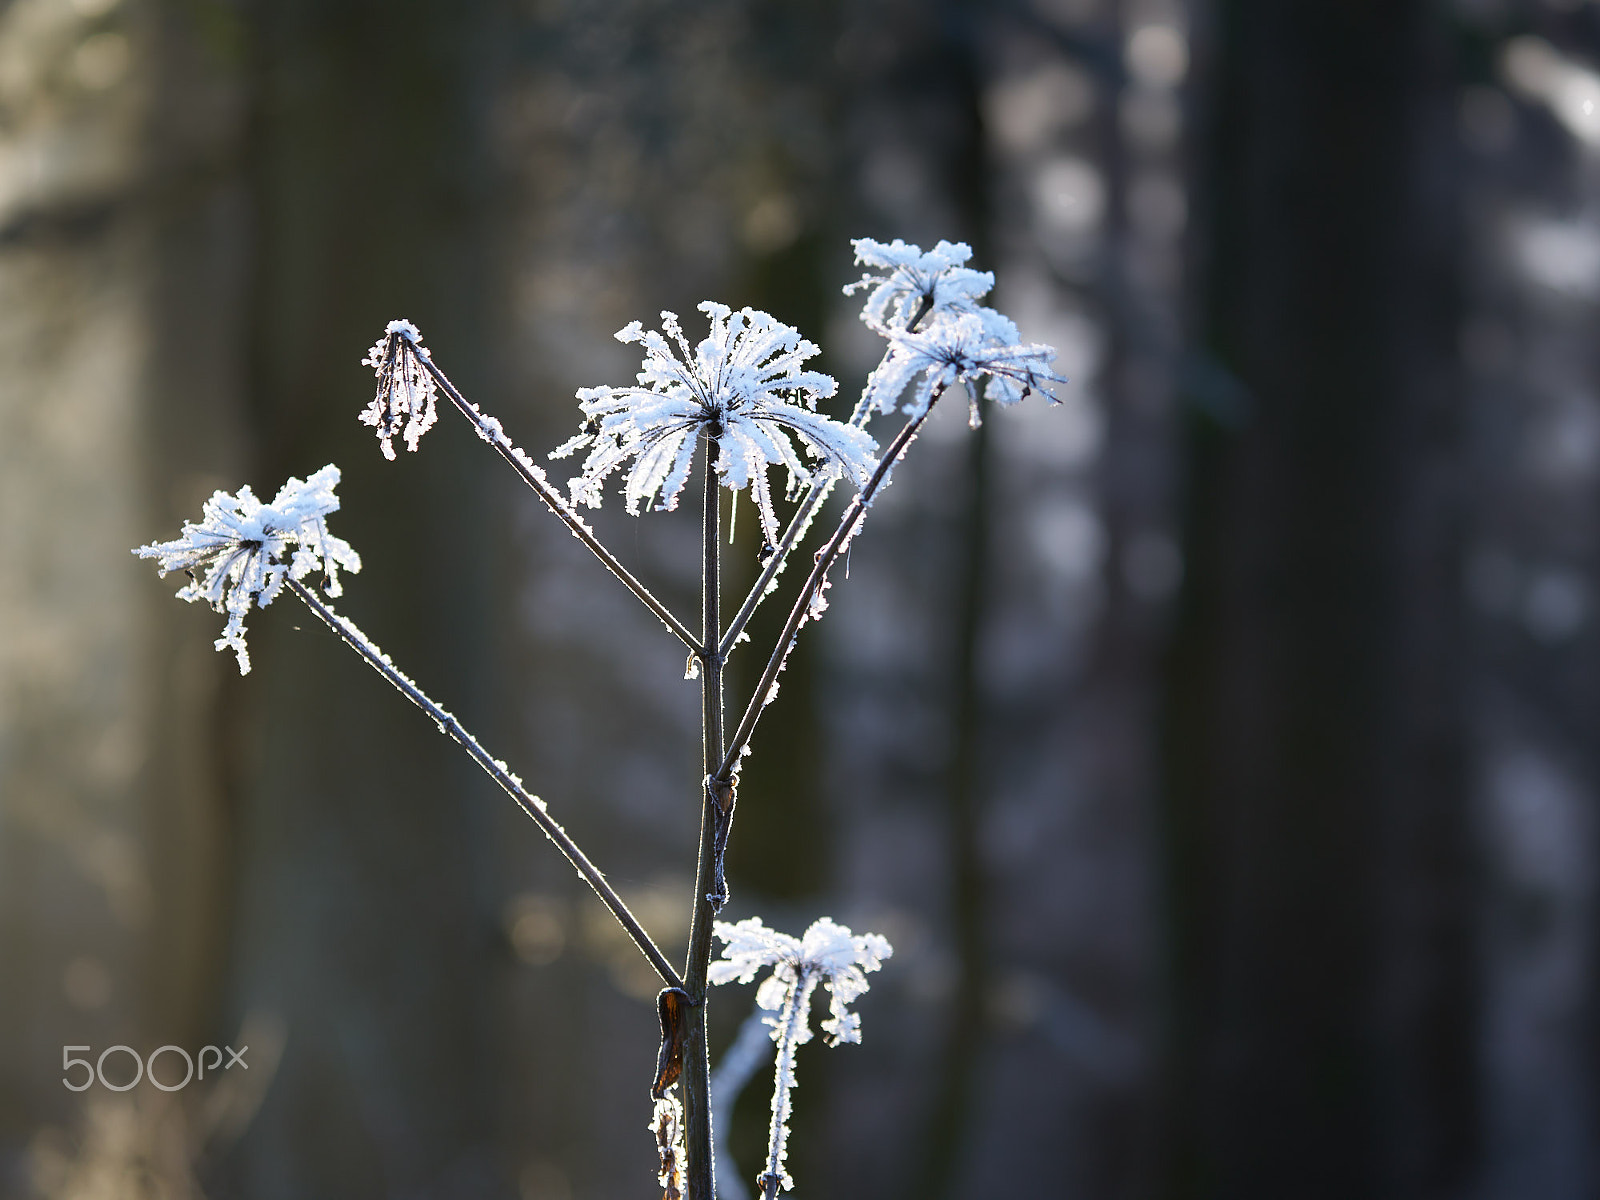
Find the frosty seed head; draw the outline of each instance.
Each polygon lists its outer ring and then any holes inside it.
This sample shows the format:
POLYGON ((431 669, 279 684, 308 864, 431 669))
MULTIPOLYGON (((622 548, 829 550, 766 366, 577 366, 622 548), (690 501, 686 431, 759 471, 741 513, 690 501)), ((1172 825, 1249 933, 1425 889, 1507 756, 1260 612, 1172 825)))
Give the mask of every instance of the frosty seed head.
POLYGON ((624 485, 628 512, 637 513, 641 502, 655 501, 659 509, 673 509, 687 481, 699 433, 705 432, 718 442, 717 475, 729 489, 750 488, 768 541, 776 542, 778 526, 766 472, 771 465, 787 467, 791 490, 814 475, 797 453, 795 442, 826 471, 845 474, 864 484, 875 464, 876 442, 861 429, 835 421, 815 411, 817 399, 833 395, 837 385, 831 377, 802 367, 819 349, 767 313, 706 302, 698 306, 711 322, 708 338, 691 348, 674 313, 661 313, 664 334, 632 322, 616 334, 618 340, 643 346, 646 354, 635 386, 585 388, 577 393, 585 417, 581 431, 551 454, 559 458, 589 446, 582 472, 570 482, 574 502, 599 507, 606 478, 631 460, 624 485))
POLYGON ((409 450, 415 451, 422 435, 436 422, 436 383, 421 363, 430 353, 422 346, 420 331, 408 320, 394 320, 361 362, 373 368, 378 380, 375 397, 359 416, 362 422, 375 427, 384 456, 392 461, 395 457, 392 438, 402 435, 409 450))
POLYGON ((844 287, 845 294, 868 292, 860 319, 878 333, 907 329, 915 320, 920 329, 946 317, 978 311, 977 300, 993 288, 994 275, 964 267, 972 253, 968 244, 940 241, 932 251, 924 252, 917 246, 898 239, 886 244, 867 238, 853 239, 857 263, 870 268, 861 279, 844 287))
POLYGON ((860 1018, 846 1007, 870 988, 865 973, 877 970, 893 952, 888 940, 877 934, 856 935, 827 916, 816 920, 800 939, 767 928, 758 916, 735 923, 716 922, 714 932, 725 944, 722 960, 711 963, 708 976, 712 983, 750 982, 765 966, 774 970, 758 991, 757 1003, 772 1012, 781 1007, 786 992, 807 976, 820 976, 831 992, 830 1017, 821 1023, 830 1045, 860 1041, 860 1018))
POLYGON ((1005 406, 1016 403, 1035 391, 1056 402, 1052 385, 1067 382, 1052 367, 1056 352, 1049 345, 1021 343, 1015 324, 994 310, 984 309, 932 324, 925 332, 889 334, 890 350, 869 379, 863 403, 870 410, 888 413, 910 386, 912 390, 902 410, 913 417, 926 412, 936 394, 959 381, 968 384, 972 402, 970 424, 979 424, 976 381, 986 379, 984 393, 988 399, 1005 406))
POLYGON ((1022 343, 1016 325, 1001 313, 977 302, 993 285, 993 276, 964 267, 972 251, 965 244, 942 241, 930 252, 899 240, 886 244, 867 239, 855 239, 857 261, 875 270, 844 289, 847 294, 868 290, 861 320, 891 343, 883 360, 871 375, 852 421, 863 424, 873 412, 889 413, 907 390, 915 384, 903 410, 913 418, 926 412, 935 395, 956 382, 970 383, 971 425, 979 424, 976 381, 986 379, 985 396, 1000 404, 1013 404, 1036 390, 1055 400, 1051 385, 1066 381, 1051 368, 1056 354, 1049 346, 1022 343))
POLYGON ((242 675, 251 670, 243 620, 253 604, 264 608, 280 593, 285 580, 321 573, 327 594, 340 595, 337 568, 359 572, 360 558, 347 542, 328 533, 325 517, 340 506, 334 490, 340 478, 339 468, 329 464, 304 481, 290 477, 269 505, 260 503, 247 485, 234 495, 218 490, 204 503, 201 523, 186 522, 178 540, 141 546, 132 552, 142 558, 156 558, 161 575, 181 569, 190 579, 175 595, 188 602, 204 601, 228 618, 216 649, 234 648, 242 675))

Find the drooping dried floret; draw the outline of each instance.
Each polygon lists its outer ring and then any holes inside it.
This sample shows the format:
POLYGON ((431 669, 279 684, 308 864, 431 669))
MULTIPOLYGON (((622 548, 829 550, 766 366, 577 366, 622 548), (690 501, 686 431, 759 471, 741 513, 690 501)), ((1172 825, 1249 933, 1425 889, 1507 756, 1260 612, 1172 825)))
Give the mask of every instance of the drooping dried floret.
POLYGON ((551 454, 559 458, 590 446, 581 474, 570 481, 574 502, 599 507, 606 478, 632 459, 624 484, 628 511, 637 514, 640 501, 656 501, 660 509, 673 509, 688 478, 698 434, 705 431, 718 440, 717 477, 729 489, 750 488, 769 541, 778 535, 767 474, 770 465, 787 467, 791 488, 813 476, 796 451, 794 440, 822 467, 864 482, 875 464, 876 442, 862 430, 833 420, 815 411, 817 399, 832 396, 837 386, 830 376, 801 368, 819 350, 795 329, 762 312, 707 302, 698 307, 710 320, 710 336, 691 349, 674 314, 662 312, 664 334, 632 322, 616 335, 621 342, 642 344, 646 353, 637 386, 587 388, 578 392, 587 427, 551 454))
POLYGON ((215 648, 233 647, 242 675, 251 670, 243 621, 253 604, 264 608, 279 594, 286 578, 301 579, 316 573, 323 573, 326 594, 339 596, 338 567, 358 573, 361 559, 347 542, 327 532, 326 516, 340 507, 334 490, 340 479, 339 469, 330 463, 304 481, 291 477, 267 506, 260 503, 247 485, 235 495, 218 490, 204 503, 201 523, 186 522, 178 540, 146 545, 132 551, 139 557, 156 559, 161 575, 182 569, 191 581, 175 594, 187 602, 204 601, 229 618, 215 648))
POLYGON ((392 442, 394 436, 403 436, 409 450, 415 451, 422 435, 436 422, 436 383, 420 362, 430 354, 421 344, 421 332, 408 320, 396 320, 389 323, 384 333, 361 362, 372 367, 379 381, 374 399, 360 415, 361 422, 375 426, 384 457, 392 460, 396 457, 392 442))

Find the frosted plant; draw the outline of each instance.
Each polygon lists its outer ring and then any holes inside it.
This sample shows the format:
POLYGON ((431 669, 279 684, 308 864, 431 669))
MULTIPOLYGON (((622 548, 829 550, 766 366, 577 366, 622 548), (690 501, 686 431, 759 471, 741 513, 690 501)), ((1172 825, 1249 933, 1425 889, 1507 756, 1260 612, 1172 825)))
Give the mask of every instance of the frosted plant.
POLYGON ((994 275, 964 267, 972 254, 968 244, 941 241, 929 252, 897 239, 887 244, 863 237, 853 241, 857 263, 875 269, 844 288, 845 294, 868 291, 860 319, 874 330, 907 329, 953 315, 978 311, 977 300, 993 288, 994 275))
POLYGON ((429 353, 421 344, 421 335, 411 321, 393 320, 362 362, 372 367, 379 380, 375 398, 361 414, 361 421, 376 428, 383 454, 390 460, 396 458, 392 440, 397 435, 402 435, 409 450, 416 451, 421 437, 436 421, 436 384, 420 363, 429 353))
POLYGON ((913 381, 917 382, 902 410, 915 418, 927 411, 936 395, 959 381, 969 385, 970 424, 977 426, 979 419, 975 383, 986 378, 985 394, 989 400, 1005 405, 1016 403, 1036 391, 1055 401, 1051 385, 1066 381, 1050 368, 1056 354, 1051 346, 1021 343, 1015 324, 992 309, 985 308, 934 323, 926 332, 888 331, 890 349, 868 385, 866 403, 872 410, 888 413, 913 381))
POLYGON ((323 573, 325 593, 336 597, 341 591, 336 568, 359 572, 361 560, 348 543, 327 533, 326 516, 340 507, 334 489, 340 478, 338 467, 329 464, 304 481, 291 477, 267 506, 260 503, 247 485, 235 495, 219 490, 205 502, 200 523, 186 523, 178 540, 141 546, 133 552, 139 557, 156 558, 161 576, 182 569, 191 581, 175 594, 187 602, 204 601, 228 618, 216 649, 234 648, 241 675, 251 670, 243 620, 252 606, 267 607, 280 592, 286 579, 300 580, 313 573, 323 573))
POLYGON ((785 1168, 792 1092, 795 1086, 795 1051, 813 1037, 809 1019, 811 996, 820 982, 830 990, 830 1016, 821 1023, 829 1045, 860 1041, 860 1018, 846 1007, 869 989, 866 973, 876 971, 893 952, 888 940, 877 934, 855 935, 826 916, 816 920, 800 939, 767 928, 758 916, 735 923, 717 922, 714 933, 726 943, 722 960, 710 965, 710 983, 751 982, 760 971, 771 966, 772 972, 757 989, 757 1006, 779 1015, 766 1018, 777 1052, 767 1168, 758 1181, 767 1200, 794 1185, 785 1168))
MULTIPOLYGON (((803 625, 823 614, 828 578, 941 395, 958 382, 971 390, 986 377, 988 397, 1006 405, 1058 382, 1047 347, 1022 344, 1010 320, 978 303, 994 280, 967 267, 968 247, 943 241, 926 254, 917 246, 860 239, 854 247, 870 273, 845 291, 868 291, 862 318, 889 343, 848 422, 834 421, 817 408, 837 390, 833 379, 804 365, 819 349, 769 314, 705 302, 710 335, 691 348, 675 316, 663 312, 663 333, 630 323, 616 336, 645 350, 636 385, 580 390, 585 427, 555 453, 589 452, 567 498, 494 418, 466 399, 438 367, 413 323, 392 321, 363 361, 377 373, 378 391, 359 419, 375 428, 384 457, 394 459, 396 436, 414 451, 444 398, 567 528, 689 650, 699 683, 702 721, 701 837, 687 951, 681 976, 595 866, 520 779, 324 598, 340 594, 336 569, 358 570, 360 558, 326 528, 340 472, 331 464, 304 481, 291 479, 267 506, 248 490, 216 493, 178 539, 134 551, 191 576, 179 598, 205 601, 228 617, 218 648, 232 647, 248 672, 244 616, 288 590, 486 771, 561 850, 621 925, 664 983, 657 1003, 662 1038, 650 1092, 662 1187, 669 1200, 715 1200, 711 1087, 705 1032, 709 985, 772 970, 756 996, 777 1047, 771 1149, 761 1184, 767 1200, 790 1183, 785 1167, 796 1049, 811 1037, 810 1002, 819 984, 832 994, 823 1029, 831 1043, 860 1040, 860 1020, 849 1008, 891 950, 886 940, 820 919, 799 939, 770 930, 757 917, 729 926, 713 919, 728 897, 722 870, 737 797, 738 769, 803 625), (702 444, 702 603, 696 632, 630 572, 579 514, 576 504, 600 505, 607 478, 622 470, 626 509, 673 508, 687 485, 702 444), (810 567, 731 735, 725 730, 724 668, 761 600, 775 592, 782 567, 799 548, 831 487, 845 477, 858 488, 832 533, 810 554, 810 567), (766 537, 761 572, 731 621, 721 611, 721 489, 750 490, 766 537), (781 534, 767 472, 781 465, 792 490, 809 485, 781 534), (904 422, 881 453, 866 427, 875 415, 892 413, 908 390, 904 422), (727 942, 724 959, 711 965, 713 929, 727 942), (321 573, 321 595, 303 581, 321 573)), ((746 1044, 720 1078, 730 1097, 757 1062, 746 1044)))
POLYGON ((580 389, 581 408, 592 431, 581 432, 551 453, 558 458, 592 445, 581 474, 571 481, 573 501, 599 507, 605 478, 632 458, 624 489, 629 513, 659 495, 659 508, 673 510, 685 485, 700 435, 709 432, 720 446, 714 466, 722 484, 734 490, 750 486, 769 543, 779 536, 767 475, 769 464, 788 468, 791 490, 811 475, 796 453, 790 434, 829 472, 842 472, 863 483, 872 467, 877 444, 862 429, 836 422, 815 411, 817 399, 833 396, 837 383, 827 375, 801 368, 819 349, 791 327, 762 312, 706 302, 698 306, 710 319, 710 335, 691 350, 675 313, 660 314, 667 337, 634 321, 615 335, 620 342, 641 344, 647 353, 636 386, 580 389))

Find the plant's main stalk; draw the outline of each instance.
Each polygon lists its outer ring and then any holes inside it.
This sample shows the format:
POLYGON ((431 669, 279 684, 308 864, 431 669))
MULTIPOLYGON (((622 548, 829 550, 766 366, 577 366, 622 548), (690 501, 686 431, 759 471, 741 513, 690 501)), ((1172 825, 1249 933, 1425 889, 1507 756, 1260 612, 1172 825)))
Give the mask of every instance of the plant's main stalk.
POLYGON ((289 579, 285 584, 326 625, 406 697, 436 721, 441 731, 461 745, 472 759, 502 787, 557 846, 606 905, 668 987, 683 988, 683 981, 615 890, 554 818, 549 815, 542 800, 528 793, 506 764, 493 757, 460 723, 455 716, 429 697, 351 622, 337 613, 299 580, 289 579))
POLYGON ((732 786, 718 787, 715 775, 723 755, 723 656, 719 647, 720 615, 720 506, 716 470, 720 447, 712 430, 707 432, 704 477, 702 588, 702 653, 700 657, 702 697, 704 783, 701 794, 702 822, 684 987, 693 1003, 685 1043, 683 1080, 686 1116, 687 1187, 689 1200, 714 1200, 715 1194, 706 1027, 707 972, 711 954, 714 917, 722 899, 719 843, 724 845, 733 805, 732 786))

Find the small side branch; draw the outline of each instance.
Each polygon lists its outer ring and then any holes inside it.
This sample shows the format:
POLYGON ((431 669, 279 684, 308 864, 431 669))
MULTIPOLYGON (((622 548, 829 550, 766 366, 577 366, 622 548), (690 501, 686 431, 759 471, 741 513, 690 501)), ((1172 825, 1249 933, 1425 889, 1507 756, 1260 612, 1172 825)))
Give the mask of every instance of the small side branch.
POLYGON ((778 574, 783 568, 797 540, 803 536, 837 480, 837 476, 831 476, 811 485, 781 538, 779 545, 767 561, 741 606, 724 633, 719 644, 719 653, 726 659, 778 574))
POLYGON ((713 777, 718 780, 730 779, 733 771, 748 744, 775 682, 783 667, 801 626, 831 567, 846 547, 867 510, 887 479, 893 466, 904 454, 938 399, 937 392, 922 412, 908 420, 882 455, 872 476, 847 509, 839 526, 827 544, 817 555, 815 565, 795 601, 785 625, 739 724, 713 777))
POLYGON ((527 792, 522 784, 504 763, 490 755, 450 712, 429 697, 353 624, 326 604, 301 581, 290 578, 285 585, 343 641, 426 714, 517 802, 526 814, 534 820, 595 891, 668 987, 682 989, 685 984, 617 893, 566 832, 547 812, 543 801, 527 792))
POLYGON ((541 467, 507 438, 499 421, 483 413, 462 395, 428 355, 406 340, 404 352, 412 355, 448 398, 475 427, 480 437, 487 441, 535 492, 549 509, 600 561, 615 576, 646 605, 678 639, 699 657, 704 657, 704 648, 678 618, 600 542, 589 526, 550 483, 541 467))

